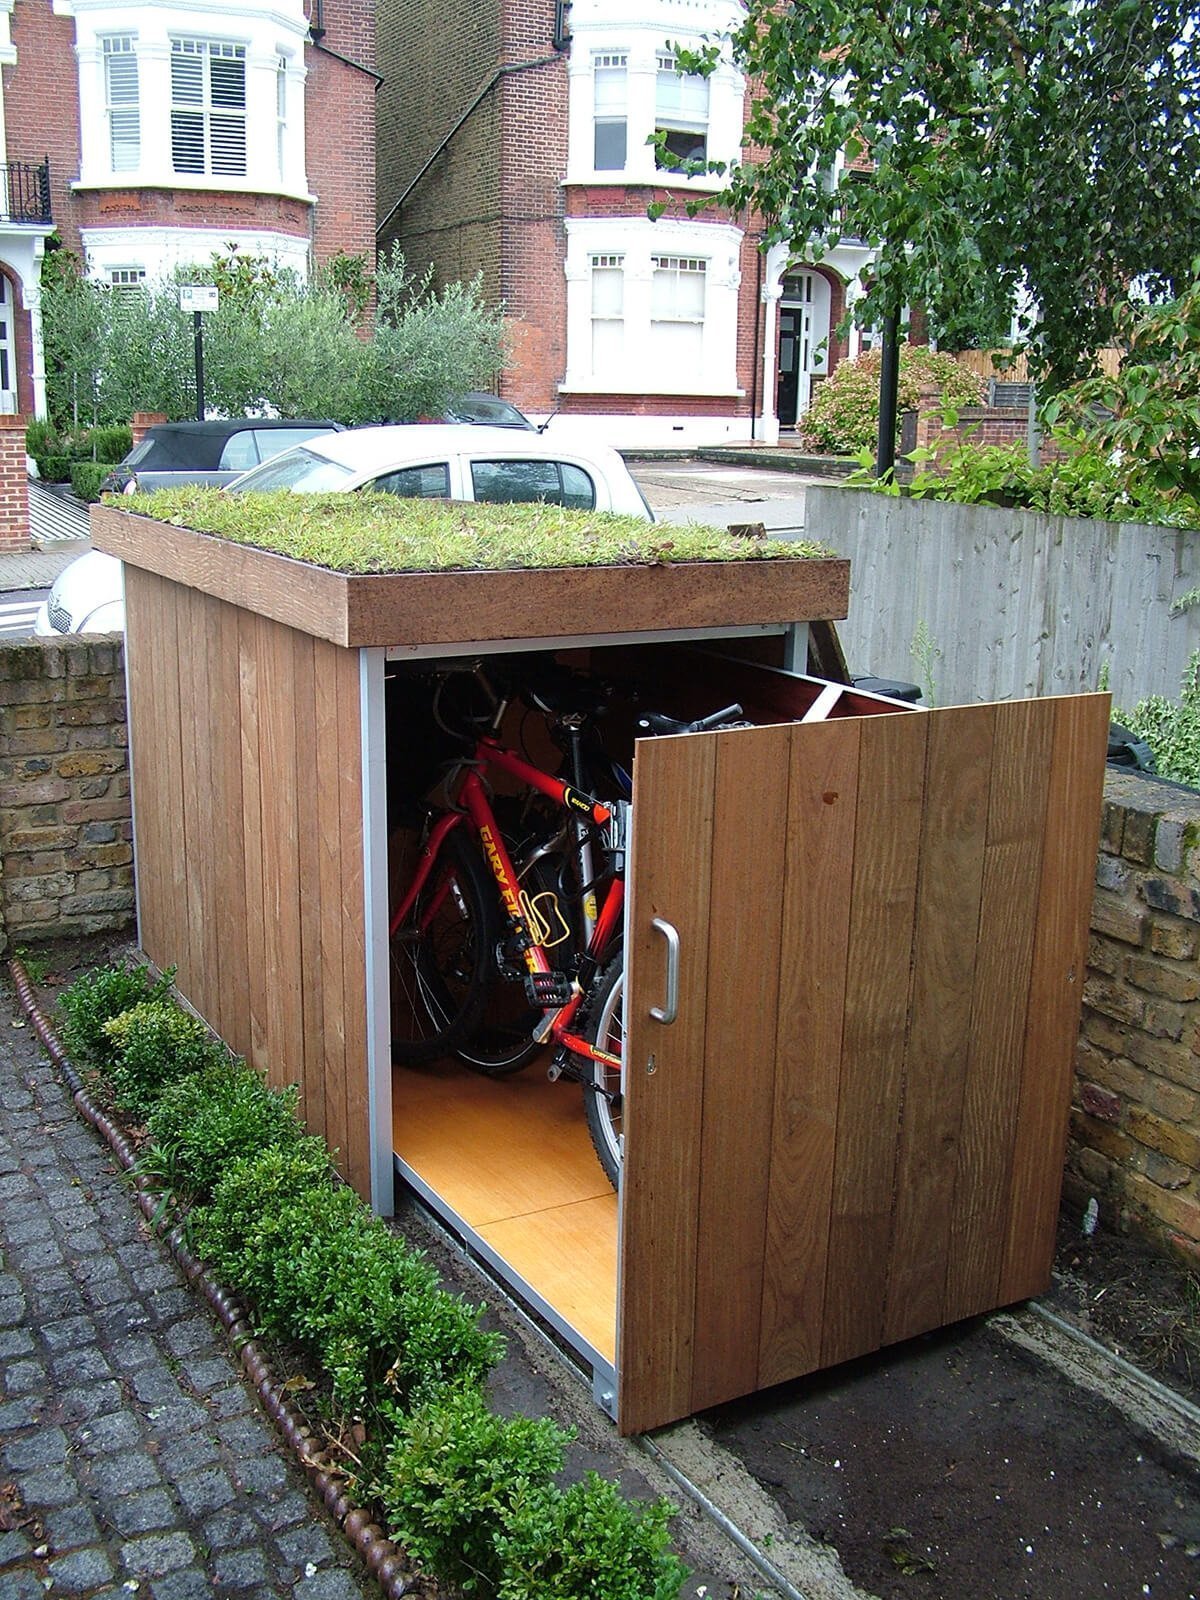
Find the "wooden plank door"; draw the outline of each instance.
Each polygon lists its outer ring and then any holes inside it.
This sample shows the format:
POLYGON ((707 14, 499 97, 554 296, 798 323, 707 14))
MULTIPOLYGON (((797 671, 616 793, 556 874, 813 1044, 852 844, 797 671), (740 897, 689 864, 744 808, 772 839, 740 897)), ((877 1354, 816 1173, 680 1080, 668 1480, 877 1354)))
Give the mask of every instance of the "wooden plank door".
POLYGON ((625 1170, 622 1185, 618 1352, 619 1423, 625 1433, 645 1429, 1041 1290, 1049 1279, 1101 802, 1109 700, 1096 695, 642 741, 636 753, 630 918, 625 1170), (678 1019, 666 1026, 649 1016, 666 994, 667 942, 656 917, 679 933, 678 1019))

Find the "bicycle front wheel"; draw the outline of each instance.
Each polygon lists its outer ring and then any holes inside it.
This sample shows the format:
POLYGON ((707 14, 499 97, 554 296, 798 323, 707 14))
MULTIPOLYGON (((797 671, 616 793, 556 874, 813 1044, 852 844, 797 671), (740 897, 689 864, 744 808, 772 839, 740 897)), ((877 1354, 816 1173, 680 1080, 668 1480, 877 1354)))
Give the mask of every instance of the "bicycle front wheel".
POLYGON ((591 1001, 583 1033, 589 1044, 621 1060, 620 1069, 597 1061, 589 1061, 589 1075, 582 1086, 588 1127, 597 1156, 611 1184, 617 1189, 624 1154, 623 1087, 625 1052, 625 1034, 623 1010, 624 980, 623 953, 618 953, 605 967, 591 1001))
POLYGON ((392 1056, 402 1064, 420 1064, 451 1053, 477 1029, 495 972, 495 951, 499 933, 499 914, 492 880, 463 826, 449 834, 427 882, 405 922, 391 935, 392 1056))

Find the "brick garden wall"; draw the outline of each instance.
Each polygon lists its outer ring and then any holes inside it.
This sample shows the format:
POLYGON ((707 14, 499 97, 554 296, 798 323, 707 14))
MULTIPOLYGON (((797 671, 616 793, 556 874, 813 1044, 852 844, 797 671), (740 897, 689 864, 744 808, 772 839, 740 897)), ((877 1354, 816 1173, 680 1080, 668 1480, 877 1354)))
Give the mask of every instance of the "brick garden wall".
POLYGON ((81 934, 128 926, 134 915, 133 875, 123 653, 121 640, 70 638, 59 642, 17 641, 0 646, 0 948, 40 937, 81 934))
POLYGON ((1107 779, 1066 1180, 1067 1197, 1081 1206, 1094 1196, 1110 1224, 1127 1220, 1164 1237, 1195 1262, 1200 1262, 1200 793, 1110 769, 1107 779))

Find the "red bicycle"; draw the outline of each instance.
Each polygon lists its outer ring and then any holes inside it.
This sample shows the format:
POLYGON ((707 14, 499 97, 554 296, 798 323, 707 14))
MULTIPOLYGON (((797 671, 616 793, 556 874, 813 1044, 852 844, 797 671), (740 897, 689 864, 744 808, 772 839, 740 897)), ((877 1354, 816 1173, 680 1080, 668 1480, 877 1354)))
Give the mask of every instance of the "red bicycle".
MULTIPOLYGON (((601 1163, 615 1188, 623 1158, 623 920, 630 783, 626 771, 605 754, 595 727, 613 690, 579 674, 542 666, 500 691, 481 662, 465 670, 486 696, 487 709, 443 780, 444 803, 425 807, 415 870, 392 915, 389 927, 393 992, 393 1056, 412 1065, 452 1054, 474 1069, 495 1077, 516 1071, 552 1045, 549 1076, 582 1083, 588 1127, 601 1163), (500 741, 500 730, 515 695, 542 716, 571 777, 554 775, 500 741), (495 794, 494 784, 515 781, 518 794, 495 794)), ((691 723, 652 713, 636 718, 639 733, 676 733, 730 725, 742 717, 736 705, 691 723)), ((441 731, 463 738, 463 713, 454 727, 442 703, 447 683, 465 677, 463 669, 437 674, 432 713, 441 731)))

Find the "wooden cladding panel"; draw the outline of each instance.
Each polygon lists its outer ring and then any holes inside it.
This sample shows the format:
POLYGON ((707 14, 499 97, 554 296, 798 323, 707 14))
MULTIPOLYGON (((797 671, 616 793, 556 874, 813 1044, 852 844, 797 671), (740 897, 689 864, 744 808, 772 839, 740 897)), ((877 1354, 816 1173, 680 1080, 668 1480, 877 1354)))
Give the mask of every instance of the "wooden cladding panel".
POLYGON ((363 1195, 369 1193, 359 655, 129 565, 125 572, 141 944, 157 965, 178 965, 178 988, 223 1038, 278 1084, 296 1082, 306 1123, 341 1152, 340 1167, 363 1195))
POLYGON ((619 1349, 621 1428, 632 1432, 1045 1289, 1050 1269, 1103 775, 1108 697, 1088 697, 722 733, 638 746, 628 1030, 631 1063, 619 1349), (685 976, 678 1023, 663 1028, 645 1015, 659 991, 649 915, 661 915, 680 927, 684 970, 708 975, 701 1023, 685 976), (654 1076, 637 1070, 654 1054, 654 1076))

